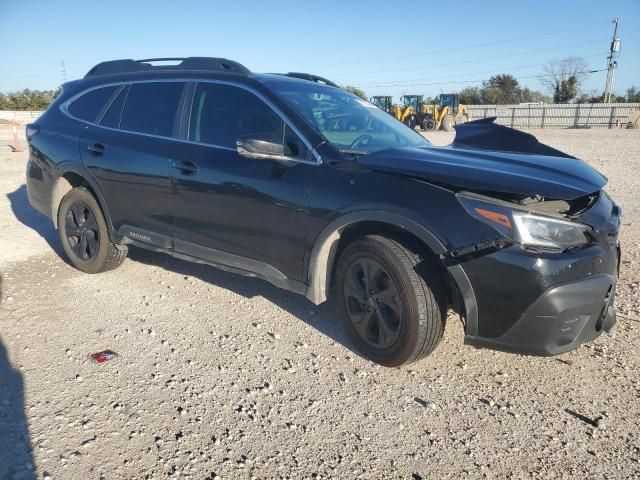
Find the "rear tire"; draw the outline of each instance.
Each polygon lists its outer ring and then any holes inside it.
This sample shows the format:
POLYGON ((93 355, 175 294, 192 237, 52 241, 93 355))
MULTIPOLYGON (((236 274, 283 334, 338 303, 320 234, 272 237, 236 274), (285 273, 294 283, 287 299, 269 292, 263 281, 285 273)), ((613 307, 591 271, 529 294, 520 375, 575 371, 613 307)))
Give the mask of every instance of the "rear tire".
POLYGON ((126 246, 113 243, 110 239, 107 226, 99 205, 89 190, 83 187, 77 187, 68 192, 63 198, 58 209, 57 222, 59 237, 66 255, 73 266, 86 273, 100 273, 117 268, 125 260, 128 250, 126 246))
POLYGON ((385 366, 394 367, 418 361, 432 352, 441 340, 444 330, 446 303, 441 281, 435 268, 417 254, 398 242, 385 237, 371 235, 364 237, 348 245, 340 257, 337 268, 337 302, 345 329, 349 337, 364 357, 385 366))

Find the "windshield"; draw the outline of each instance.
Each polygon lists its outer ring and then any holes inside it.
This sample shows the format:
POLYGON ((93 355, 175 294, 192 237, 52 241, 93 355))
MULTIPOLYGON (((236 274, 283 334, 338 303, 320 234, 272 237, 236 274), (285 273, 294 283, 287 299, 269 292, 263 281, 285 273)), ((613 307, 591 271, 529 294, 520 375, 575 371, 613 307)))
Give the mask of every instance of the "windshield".
POLYGON ((344 153, 365 154, 392 148, 414 146, 427 146, 431 144, 418 133, 403 124, 387 113, 359 97, 343 90, 317 84, 298 82, 279 82, 271 86, 289 105, 303 116, 314 130, 318 133, 331 145, 344 153))

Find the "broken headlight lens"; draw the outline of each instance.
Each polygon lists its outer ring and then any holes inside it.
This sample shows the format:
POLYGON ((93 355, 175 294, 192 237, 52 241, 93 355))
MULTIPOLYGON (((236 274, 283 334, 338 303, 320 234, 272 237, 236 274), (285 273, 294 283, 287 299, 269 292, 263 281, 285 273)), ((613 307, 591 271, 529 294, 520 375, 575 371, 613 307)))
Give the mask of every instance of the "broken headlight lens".
POLYGON ((466 209, 471 215, 494 228, 505 237, 516 243, 526 246, 557 250, 563 250, 587 244, 591 241, 586 233, 592 229, 584 224, 562 219, 514 209, 511 204, 504 202, 495 203, 474 197, 459 194, 458 198, 466 209))
POLYGON ((512 216, 517 234, 521 243, 528 245, 564 249, 571 248, 583 245, 589 242, 586 232, 590 230, 588 226, 574 222, 526 213, 513 212, 512 216))

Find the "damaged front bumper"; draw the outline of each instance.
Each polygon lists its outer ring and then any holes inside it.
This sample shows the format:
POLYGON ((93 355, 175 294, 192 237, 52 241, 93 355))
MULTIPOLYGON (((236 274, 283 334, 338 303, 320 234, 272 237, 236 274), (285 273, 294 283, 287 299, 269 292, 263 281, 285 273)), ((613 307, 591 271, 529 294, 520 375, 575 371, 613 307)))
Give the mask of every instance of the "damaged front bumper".
POLYGON ((580 345, 594 339, 604 331, 609 331, 614 326, 616 319, 613 303, 615 287, 615 277, 608 275, 599 275, 594 277, 551 288, 540 296, 506 332, 497 337, 466 336, 465 343, 480 347, 486 347, 511 352, 535 355, 554 355, 575 349, 580 345))
POLYGON ((470 283, 471 291, 467 295, 473 295, 475 310, 467 319, 465 344, 530 355, 553 355, 569 351, 611 329, 615 323, 614 301, 619 253, 617 244, 610 245, 603 234, 603 240, 588 247, 558 254, 528 252, 517 246, 511 246, 451 267, 463 271, 470 283))
POLYGON ((614 305, 616 285, 620 261, 620 250, 618 239, 621 211, 607 195, 603 193, 595 205, 580 216, 580 220, 593 228, 588 232, 589 244, 559 252, 533 250, 514 243, 507 243, 499 237, 487 242, 475 244, 473 249, 457 249, 449 252, 449 271, 458 285, 466 284, 466 289, 460 289, 466 317, 466 344, 531 355, 554 355, 571 350, 611 329, 616 321, 614 305))

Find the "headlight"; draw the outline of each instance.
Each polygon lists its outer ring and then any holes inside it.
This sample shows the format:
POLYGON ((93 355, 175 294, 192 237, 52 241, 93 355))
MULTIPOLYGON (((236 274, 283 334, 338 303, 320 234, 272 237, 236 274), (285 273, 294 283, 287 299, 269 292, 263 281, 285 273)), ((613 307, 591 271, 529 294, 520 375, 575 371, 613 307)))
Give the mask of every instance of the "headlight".
POLYGON ((559 250, 563 250, 587 244, 590 240, 586 233, 592 229, 588 226, 580 223, 518 210, 506 202, 498 202, 494 203, 486 200, 459 194, 458 198, 469 214, 487 224, 515 243, 527 246, 559 250))
POLYGON ((591 229, 585 225, 553 218, 524 213, 518 213, 514 212, 512 215, 520 241, 526 245, 538 246, 565 249, 587 244, 589 240, 585 233, 591 229))

